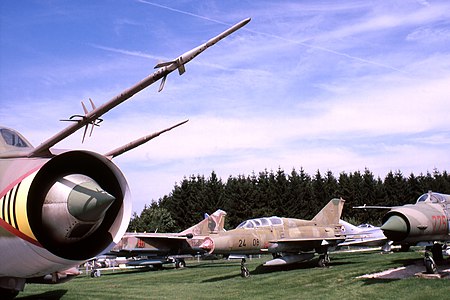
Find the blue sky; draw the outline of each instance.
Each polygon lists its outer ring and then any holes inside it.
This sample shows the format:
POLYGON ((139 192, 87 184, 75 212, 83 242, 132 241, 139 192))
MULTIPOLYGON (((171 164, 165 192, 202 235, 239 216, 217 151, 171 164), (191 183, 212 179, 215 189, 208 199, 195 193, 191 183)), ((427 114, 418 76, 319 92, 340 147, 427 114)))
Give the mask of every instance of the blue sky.
POLYGON ((170 74, 163 92, 157 93, 157 83, 102 117, 105 122, 81 145, 82 131, 59 143, 55 147, 88 149, 104 153, 139 137, 190 118, 187 124, 115 159, 128 179, 134 201, 133 210, 139 213, 146 203, 170 193, 175 184, 186 176, 201 174, 209 176, 213 170, 224 180, 231 176, 281 168, 287 172, 302 167, 311 175, 329 170, 334 173, 370 170, 383 179, 387 172, 399 170, 405 175, 450 170, 450 3, 446 1, 142 1, 131 0, 111 1, 16 1, 0 1, 0 124, 20 130, 35 146, 68 125, 58 120, 83 112, 80 102, 92 98, 98 106, 153 72, 155 63, 172 59, 204 42, 241 20, 251 16, 252 21, 245 27, 206 51, 188 64, 184 75, 170 74))

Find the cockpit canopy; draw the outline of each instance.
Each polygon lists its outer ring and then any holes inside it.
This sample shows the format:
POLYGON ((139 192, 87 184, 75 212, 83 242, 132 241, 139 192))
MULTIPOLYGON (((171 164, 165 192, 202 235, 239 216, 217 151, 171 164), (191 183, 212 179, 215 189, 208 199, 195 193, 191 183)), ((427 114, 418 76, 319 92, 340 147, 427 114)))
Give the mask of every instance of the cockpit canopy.
POLYGON ((266 227, 271 226, 282 225, 283 223, 282 219, 278 217, 274 216, 272 217, 268 217, 253 219, 247 220, 238 225, 236 228, 249 228, 266 227))
POLYGON ((358 225, 357 227, 364 229, 371 229, 375 228, 375 226, 371 224, 365 223, 358 225))
POLYGON ((0 127, 0 153, 2 152, 18 150, 23 150, 27 148, 32 148, 32 145, 21 135, 17 132, 11 129, 9 129, 5 127, 0 127))
POLYGON ((432 203, 446 203, 444 202, 448 201, 448 196, 439 193, 431 192, 431 191, 427 193, 422 195, 418 198, 417 203, 431 202, 432 203))

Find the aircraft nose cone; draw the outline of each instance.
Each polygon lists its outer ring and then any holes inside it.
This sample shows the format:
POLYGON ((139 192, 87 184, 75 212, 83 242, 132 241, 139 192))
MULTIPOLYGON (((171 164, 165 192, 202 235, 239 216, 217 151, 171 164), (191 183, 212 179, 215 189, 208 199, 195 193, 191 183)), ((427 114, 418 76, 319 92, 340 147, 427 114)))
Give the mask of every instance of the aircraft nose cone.
POLYGON ((397 215, 391 215, 381 227, 385 235, 389 240, 396 241, 400 241, 407 237, 408 233, 408 226, 405 220, 401 217, 397 215))
POLYGON ((73 217, 86 222, 94 222, 100 220, 115 200, 115 197, 106 192, 94 181, 86 181, 74 186, 68 197, 67 206, 70 213, 73 217))

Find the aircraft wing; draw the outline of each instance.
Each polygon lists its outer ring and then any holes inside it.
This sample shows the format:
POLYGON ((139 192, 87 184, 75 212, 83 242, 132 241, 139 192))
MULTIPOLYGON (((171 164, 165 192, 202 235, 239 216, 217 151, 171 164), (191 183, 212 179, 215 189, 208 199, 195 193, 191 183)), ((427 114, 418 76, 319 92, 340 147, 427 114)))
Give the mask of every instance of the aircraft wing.
POLYGON ((299 243, 315 241, 322 241, 324 240, 329 241, 327 240, 332 241, 342 240, 345 238, 343 237, 331 237, 327 238, 321 237, 309 237, 305 238, 285 238, 276 240, 268 241, 271 243, 299 243))
POLYGON ((346 239, 343 237, 326 237, 328 238, 320 237, 308 237, 306 238, 287 238, 269 241, 271 243, 280 245, 284 245, 284 247, 291 249, 302 249, 326 245, 329 244, 334 244, 340 241, 344 241, 346 239))
POLYGON ((126 265, 131 266, 145 266, 160 265, 165 264, 170 262, 165 258, 163 257, 155 257, 153 258, 148 258, 144 259, 132 260, 127 261, 126 265))
POLYGON ((357 209, 391 209, 397 206, 372 206, 364 205, 362 206, 355 206, 352 208, 357 209))
POLYGON ((184 240, 187 238, 189 238, 185 235, 176 233, 133 233, 128 236, 132 236, 137 238, 146 239, 146 238, 151 239, 177 239, 184 240))
POLYGON ((387 240, 388 239, 384 237, 374 238, 360 237, 362 238, 352 237, 352 240, 341 242, 343 243, 339 243, 339 246, 354 246, 377 245, 384 245, 387 240))
POLYGON ((186 254, 190 254, 195 252, 191 247, 188 242, 189 237, 185 235, 166 233, 137 233, 124 236, 122 240, 127 242, 117 244, 107 255, 110 255, 130 257, 134 257, 150 255, 157 255, 186 254))

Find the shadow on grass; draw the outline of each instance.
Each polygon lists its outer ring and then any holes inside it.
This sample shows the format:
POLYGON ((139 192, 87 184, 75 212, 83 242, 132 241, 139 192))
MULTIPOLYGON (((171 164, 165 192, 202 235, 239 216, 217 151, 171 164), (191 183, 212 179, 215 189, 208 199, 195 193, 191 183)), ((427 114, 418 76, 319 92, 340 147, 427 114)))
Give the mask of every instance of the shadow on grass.
POLYGON ((104 276, 112 276, 128 274, 142 273, 151 272, 155 272, 169 270, 175 269, 175 267, 165 267, 161 268, 149 267, 138 267, 140 268, 130 269, 125 269, 113 270, 115 271, 110 270, 107 272, 102 272, 101 274, 102 278, 104 276))
MULTIPOLYGON (((194 264, 188 265, 184 268, 177 269, 173 266, 165 266, 161 268, 149 266, 147 267, 140 267, 133 269, 118 269, 113 271, 111 270, 104 272, 100 269, 102 278, 104 276, 114 276, 127 274, 131 274, 147 272, 155 272, 162 271, 177 270, 182 271, 180 270, 186 269, 219 268, 228 267, 234 263, 232 262, 218 262, 216 261, 212 263, 205 262, 207 263, 194 264)), ((239 268, 241 262, 236 262, 236 267, 239 268)))
MULTIPOLYGON (((311 260, 313 261, 303 262, 297 263, 279 266, 268 266, 258 265, 254 270, 250 271, 250 275, 255 275, 266 274, 276 272, 290 271, 294 270, 303 269, 321 269, 317 264, 317 260, 311 260)), ((212 278, 202 281, 203 282, 215 282, 241 277, 240 272, 240 264, 236 264, 236 273, 232 275, 220 276, 212 278)), ((337 263, 332 263, 331 267, 339 265, 351 264, 351 262, 335 262, 337 263)), ((218 265, 213 264, 206 267, 215 267, 218 265)), ((229 263, 225 266, 229 267, 230 265, 229 263)))
POLYGON ((14 299, 17 299, 27 300, 30 299, 45 299, 58 300, 62 298, 67 292, 67 290, 59 289, 60 290, 48 291, 43 293, 21 297, 19 293, 19 296, 14 299))
POLYGON ((392 282, 395 282, 403 279, 398 278, 365 278, 367 279, 363 279, 364 285, 365 285, 384 284, 392 282))
MULTIPOLYGON (((310 260, 312 261, 302 262, 292 264, 276 266, 267 266, 259 265, 255 270, 250 272, 251 275, 265 274, 270 273, 276 272, 289 271, 303 269, 326 269, 329 267, 319 267, 318 265, 318 261, 316 260, 310 260)), ((340 262, 332 261, 330 267, 334 267, 335 266, 351 264, 353 262, 340 262)))

